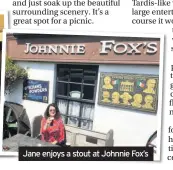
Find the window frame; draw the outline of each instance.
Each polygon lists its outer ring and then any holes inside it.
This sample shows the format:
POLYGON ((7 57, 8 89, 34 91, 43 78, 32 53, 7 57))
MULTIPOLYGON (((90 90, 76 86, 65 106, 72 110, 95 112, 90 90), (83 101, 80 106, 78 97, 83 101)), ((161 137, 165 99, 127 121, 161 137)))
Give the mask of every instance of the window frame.
POLYGON ((82 112, 83 104, 89 104, 93 106, 94 108, 96 98, 97 86, 98 77, 99 69, 99 65, 89 65, 81 64, 83 65, 67 64, 57 64, 56 67, 56 75, 55 96, 55 100, 56 104, 58 104, 58 100, 62 100, 67 101, 67 106, 66 113, 60 115, 64 116, 65 120, 64 124, 68 124, 68 118, 77 118, 78 122, 78 126, 76 127, 81 127, 82 120, 85 120, 91 122, 93 126, 93 120, 91 119, 86 118, 82 117, 82 112), (80 82, 71 82, 71 71, 72 69, 78 67, 82 70, 82 81, 80 82), (70 89, 70 84, 76 84, 80 85, 81 89, 80 98, 73 98, 69 95, 70 89), (80 105, 79 116, 77 116, 69 115, 69 108, 70 102, 76 102, 80 103, 80 105), (90 69, 92 68, 92 71, 89 73, 94 73, 95 75, 94 84, 86 83, 84 83, 84 74, 85 70, 90 69), (82 98, 82 94, 84 93, 84 87, 86 86, 92 86, 94 90, 93 91, 93 99, 91 100, 82 98), (64 69, 62 68, 68 68, 69 72, 68 81, 60 80, 59 79, 60 73, 60 69, 64 69), (60 83, 66 83, 67 85, 67 96, 58 94, 58 84, 60 83))

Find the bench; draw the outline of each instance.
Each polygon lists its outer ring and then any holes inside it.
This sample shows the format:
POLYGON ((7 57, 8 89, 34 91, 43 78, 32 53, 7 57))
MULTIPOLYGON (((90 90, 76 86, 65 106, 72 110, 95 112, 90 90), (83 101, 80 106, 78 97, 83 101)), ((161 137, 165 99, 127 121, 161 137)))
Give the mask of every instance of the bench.
POLYGON ((73 126, 69 125, 65 125, 66 133, 66 137, 67 143, 71 145, 72 146, 97 146, 95 147, 102 146, 112 146, 114 145, 113 134, 113 130, 109 130, 108 133, 104 133, 88 130, 83 129, 73 126))

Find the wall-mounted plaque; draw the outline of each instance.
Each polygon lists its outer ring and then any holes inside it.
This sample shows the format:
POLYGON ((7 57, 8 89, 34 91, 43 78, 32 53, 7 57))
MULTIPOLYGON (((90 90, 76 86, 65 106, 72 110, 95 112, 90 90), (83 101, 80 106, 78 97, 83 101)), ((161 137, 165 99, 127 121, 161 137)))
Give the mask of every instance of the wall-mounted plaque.
POLYGON ((32 80, 29 79, 25 81, 23 85, 23 99, 28 100, 36 101, 39 102, 48 103, 49 87, 49 83, 48 81, 32 80))
POLYGON ((100 78, 100 84, 99 91, 98 104, 102 105, 118 107, 125 108, 134 109, 143 111, 156 113, 157 111, 158 95, 158 87, 159 77, 156 75, 147 75, 131 74, 109 73, 101 73, 100 78))

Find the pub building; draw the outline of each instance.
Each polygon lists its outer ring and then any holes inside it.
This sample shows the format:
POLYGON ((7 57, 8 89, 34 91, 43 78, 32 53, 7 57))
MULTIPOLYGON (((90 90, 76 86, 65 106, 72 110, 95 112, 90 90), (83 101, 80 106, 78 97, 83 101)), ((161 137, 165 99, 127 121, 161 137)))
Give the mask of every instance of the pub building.
POLYGON ((159 113, 160 105, 158 105, 159 95, 158 97, 159 77, 160 45, 160 38, 132 37, 116 37, 94 36, 62 35, 26 34, 7 34, 7 56, 11 57, 16 63, 27 70, 29 79, 25 82, 18 82, 12 94, 5 96, 5 100, 22 104, 26 109, 27 114, 32 125, 35 116, 43 115, 46 108, 49 103, 56 103, 60 110, 64 123, 94 131, 106 133, 113 128, 114 136, 114 146, 145 146, 149 137, 158 129, 159 113))

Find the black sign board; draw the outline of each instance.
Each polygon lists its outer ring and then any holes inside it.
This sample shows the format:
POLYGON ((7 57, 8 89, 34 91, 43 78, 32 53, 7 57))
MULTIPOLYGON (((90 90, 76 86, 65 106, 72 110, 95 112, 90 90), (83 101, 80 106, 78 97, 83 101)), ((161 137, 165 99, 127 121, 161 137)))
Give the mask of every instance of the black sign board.
POLYGON ((159 77, 156 75, 147 75, 131 74, 109 73, 101 73, 100 82, 99 93, 98 104, 102 105, 118 107, 125 108, 133 109, 150 112, 156 113, 157 111, 158 95, 158 87, 159 77))
POLYGON ((39 102, 48 103, 49 89, 49 83, 48 81, 32 80, 29 79, 25 81, 23 85, 23 99, 35 101, 39 102))

